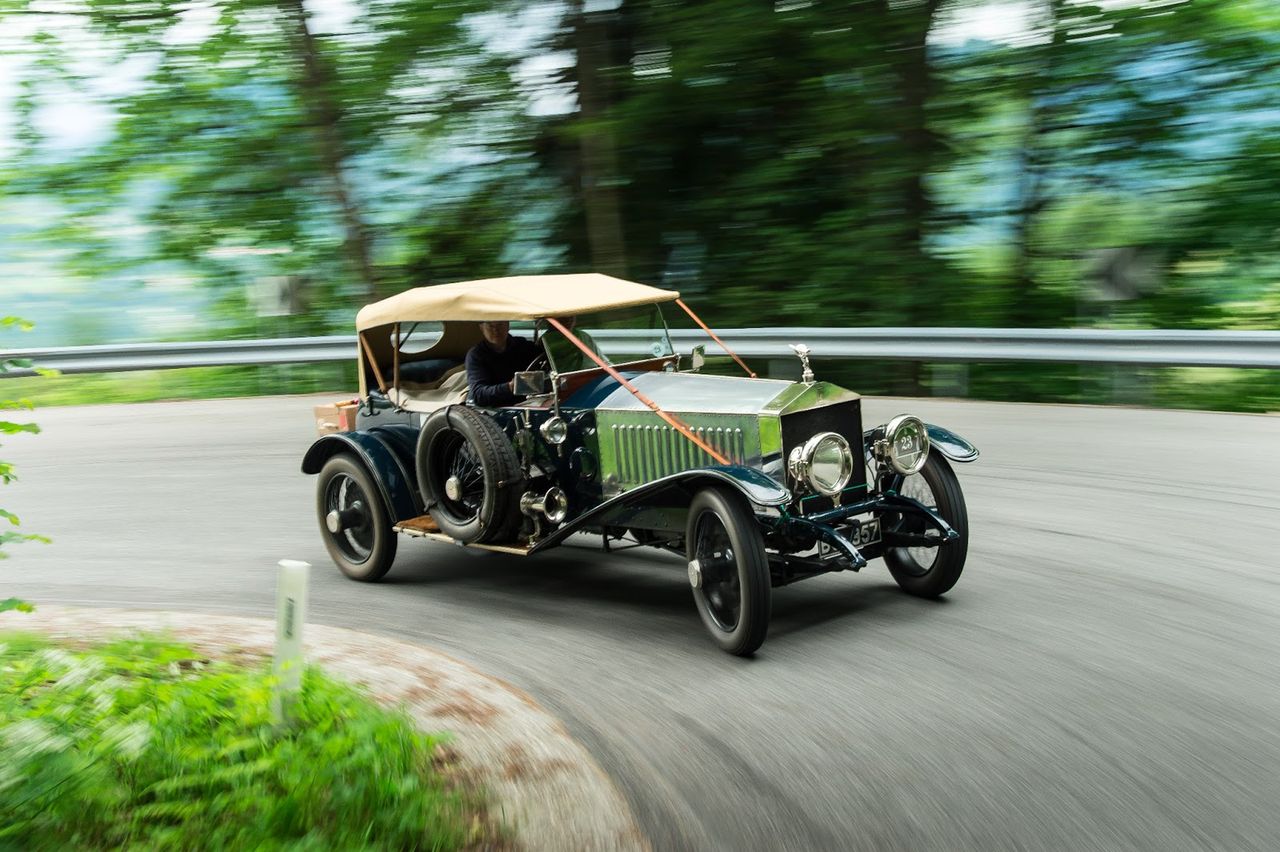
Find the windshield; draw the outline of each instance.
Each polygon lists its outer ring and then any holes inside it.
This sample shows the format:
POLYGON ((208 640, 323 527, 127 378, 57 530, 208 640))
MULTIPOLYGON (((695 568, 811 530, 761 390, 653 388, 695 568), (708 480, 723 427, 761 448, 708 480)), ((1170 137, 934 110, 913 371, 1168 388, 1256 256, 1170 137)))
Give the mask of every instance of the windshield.
MULTIPOLYGON (((673 349, 659 305, 651 304, 627 309, 614 310, 571 317, 557 317, 579 340, 609 364, 614 366, 673 355, 673 349)), ((555 371, 562 374, 582 370, 599 368, 597 364, 555 328, 544 322, 540 322, 541 340, 555 371)))

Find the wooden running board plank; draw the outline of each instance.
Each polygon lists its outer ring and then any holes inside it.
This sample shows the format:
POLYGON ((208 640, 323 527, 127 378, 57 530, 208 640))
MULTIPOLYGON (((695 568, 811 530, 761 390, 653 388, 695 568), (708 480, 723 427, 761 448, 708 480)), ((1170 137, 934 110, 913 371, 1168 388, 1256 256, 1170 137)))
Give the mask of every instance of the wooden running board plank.
POLYGON ((530 549, 530 545, 524 545, 470 544, 458 541, 439 531, 429 516, 420 516, 399 523, 393 526, 393 531, 411 536, 424 538, 435 541, 520 556, 528 556, 530 549))
POLYGON ((426 514, 399 522, 394 528, 398 531, 407 531, 438 532, 439 528, 429 514, 426 514))

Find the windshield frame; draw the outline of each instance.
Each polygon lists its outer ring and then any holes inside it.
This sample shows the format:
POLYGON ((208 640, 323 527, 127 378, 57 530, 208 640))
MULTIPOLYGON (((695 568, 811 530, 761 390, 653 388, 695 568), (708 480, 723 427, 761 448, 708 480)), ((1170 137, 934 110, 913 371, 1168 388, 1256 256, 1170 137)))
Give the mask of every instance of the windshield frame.
MULTIPOLYGON (((650 363, 658 359, 678 358, 670 333, 669 325, 659 303, 652 303, 648 305, 611 309, 581 316, 598 316, 636 311, 646 308, 656 315, 658 324, 646 329, 607 329, 607 331, 634 331, 636 336, 660 334, 665 351, 660 354, 647 354, 617 363, 602 351, 595 351, 611 368, 618 369, 650 363)), ((535 328, 535 341, 542 349, 554 376, 570 376, 602 370, 600 366, 591 361, 590 365, 578 369, 561 371, 557 369, 555 356, 546 343, 547 332, 556 330, 545 320, 540 320, 535 328)), ((572 346, 580 351, 590 359, 589 349, 581 347, 576 341, 569 341, 572 346)), ((569 328, 576 331, 576 325, 569 328)))

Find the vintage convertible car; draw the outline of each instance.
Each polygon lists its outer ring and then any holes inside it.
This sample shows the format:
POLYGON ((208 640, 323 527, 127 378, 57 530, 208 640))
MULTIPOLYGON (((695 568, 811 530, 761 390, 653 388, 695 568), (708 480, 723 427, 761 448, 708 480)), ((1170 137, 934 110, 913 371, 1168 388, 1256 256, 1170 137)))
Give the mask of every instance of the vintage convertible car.
POLYGON ((979 452, 956 434, 907 414, 865 429, 858 394, 814 379, 805 347, 794 346, 804 371, 800 382, 757 378, 681 301, 678 293, 595 274, 503 278, 417 288, 365 307, 357 316, 360 399, 355 429, 322 436, 306 452, 301 469, 318 476, 317 511, 326 547, 339 568, 353 580, 376 581, 392 567, 399 533, 523 556, 548 550, 578 531, 601 535, 606 552, 621 545, 657 547, 684 556, 695 605, 711 637, 726 651, 740 655, 753 653, 767 636, 773 588, 832 571, 856 569, 881 556, 904 591, 931 598, 956 584, 966 560, 968 528, 965 501, 950 462, 972 462, 979 452), (481 338, 480 321, 526 323, 512 334, 536 338, 541 354, 514 380, 523 402, 489 410, 468 402, 463 357, 481 338), (749 374, 745 378, 706 374, 704 345, 684 357, 673 352, 663 310, 683 310, 749 374))

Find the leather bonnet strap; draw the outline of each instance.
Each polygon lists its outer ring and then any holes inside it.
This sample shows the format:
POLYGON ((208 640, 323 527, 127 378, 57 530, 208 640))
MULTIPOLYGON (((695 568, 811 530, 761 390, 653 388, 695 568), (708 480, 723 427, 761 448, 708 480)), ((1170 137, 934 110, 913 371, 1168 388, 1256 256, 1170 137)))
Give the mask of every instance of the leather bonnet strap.
POLYGON ((675 299, 676 303, 735 361, 752 378, 757 378, 757 374, 748 367, 743 360, 718 337, 681 299, 675 299))
POLYGON ((721 465, 729 465, 730 461, 696 434, 685 424, 673 415, 661 409, 658 404, 644 394, 614 368, 587 346, 563 324, 555 318, 547 317, 547 321, 559 331, 610 376, 618 382, 670 426, 721 465))

